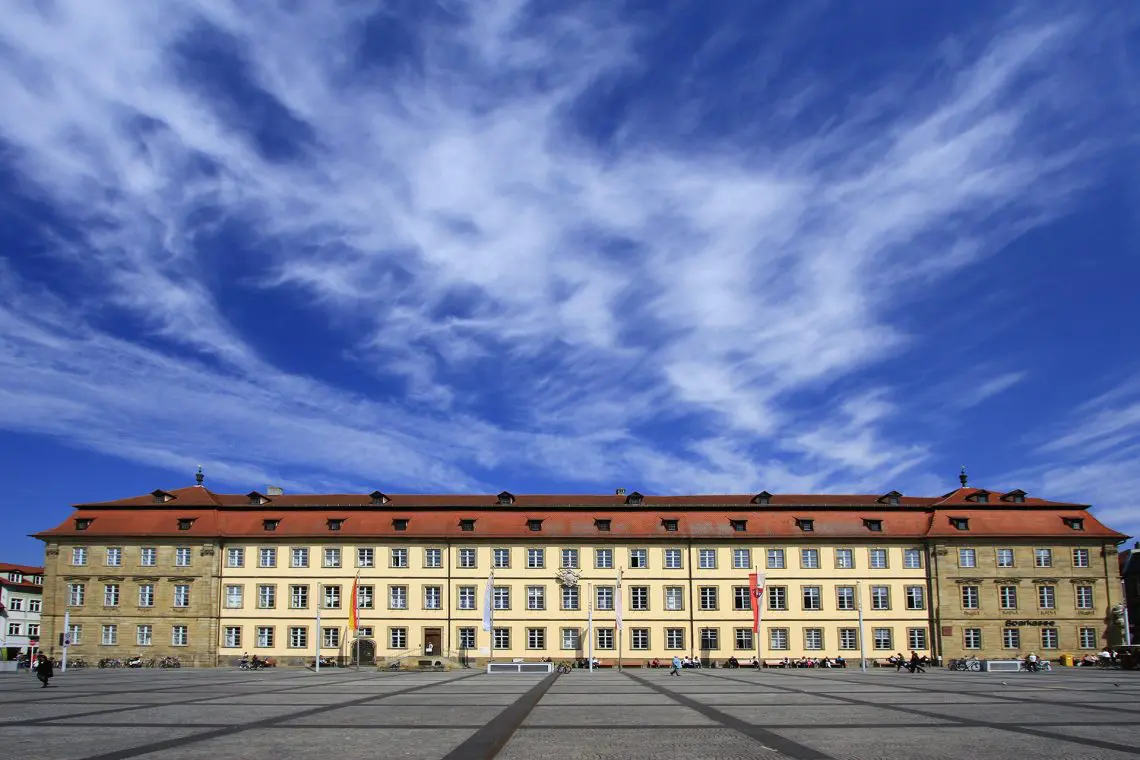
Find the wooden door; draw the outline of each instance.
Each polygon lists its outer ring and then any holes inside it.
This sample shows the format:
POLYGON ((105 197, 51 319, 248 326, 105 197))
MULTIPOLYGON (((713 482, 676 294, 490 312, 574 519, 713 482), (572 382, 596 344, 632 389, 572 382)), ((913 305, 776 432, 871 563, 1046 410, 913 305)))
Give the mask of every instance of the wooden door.
POLYGON ((424 630, 424 654, 432 656, 443 656, 442 641, 442 628, 428 628, 424 630))

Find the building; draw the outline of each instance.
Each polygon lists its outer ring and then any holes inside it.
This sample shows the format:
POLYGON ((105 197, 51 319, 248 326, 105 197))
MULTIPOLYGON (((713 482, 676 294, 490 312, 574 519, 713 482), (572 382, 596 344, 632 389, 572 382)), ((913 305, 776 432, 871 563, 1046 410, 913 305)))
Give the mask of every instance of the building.
POLYGON ((1135 542, 1131 550, 1123 551, 1119 556, 1120 572, 1123 587, 1124 603, 1128 615, 1122 616, 1121 625, 1126 620, 1131 632, 1131 636, 1128 643, 1135 644, 1140 644, 1140 542, 1135 542))
POLYGON ((248 651, 289 663, 311 662, 315 652, 349 661, 360 646, 361 659, 434 656, 486 660, 489 656, 569 659, 585 655, 591 643, 597 658, 638 662, 683 653, 715 660, 814 656, 883 657, 910 649, 936 656, 1004 656, 1095 649, 1114 642, 1111 609, 1121 598, 1114 547, 1126 537, 1104 526, 1083 506, 965 487, 937 497, 883 495, 738 495, 648 496, 619 489, 615 495, 474 495, 288 494, 273 488, 243 495, 214 493, 201 484, 104 503, 80 504, 65 523, 36 535, 46 544, 48 609, 43 628, 56 646, 67 617, 74 654, 91 657, 174 654, 191 664, 227 663, 248 651), (748 575, 755 570, 766 577, 759 638, 753 637, 748 575), (360 638, 353 638, 347 619, 356 587, 360 638), (488 595, 493 609, 491 632, 482 630, 488 595), (594 629, 585 633, 591 606, 594 629))
POLYGON ((14 660, 19 654, 33 654, 40 644, 43 595, 44 568, 38 567, 0 563, 0 660, 14 660))

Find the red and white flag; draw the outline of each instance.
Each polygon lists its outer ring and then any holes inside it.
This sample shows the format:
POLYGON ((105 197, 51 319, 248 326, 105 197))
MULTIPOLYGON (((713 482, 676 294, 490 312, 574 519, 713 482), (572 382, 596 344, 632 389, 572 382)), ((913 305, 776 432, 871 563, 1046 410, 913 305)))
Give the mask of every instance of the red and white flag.
POLYGON ((759 633, 760 617, 761 606, 764 592, 765 578, 764 573, 749 573, 749 583, 751 602, 753 617, 753 629, 755 633, 759 633))

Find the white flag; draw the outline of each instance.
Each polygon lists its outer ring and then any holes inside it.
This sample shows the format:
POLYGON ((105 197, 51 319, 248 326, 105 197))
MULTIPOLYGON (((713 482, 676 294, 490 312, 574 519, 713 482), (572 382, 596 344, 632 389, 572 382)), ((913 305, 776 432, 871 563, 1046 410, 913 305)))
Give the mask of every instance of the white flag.
POLYGON ((494 583, 493 571, 489 576, 486 586, 484 600, 484 606, 482 627, 484 631, 490 632, 492 628, 494 593, 493 591, 494 583))
POLYGON ((615 596, 615 623, 617 632, 621 632, 623 628, 623 612, 622 593, 621 578, 622 572, 619 567, 615 596))

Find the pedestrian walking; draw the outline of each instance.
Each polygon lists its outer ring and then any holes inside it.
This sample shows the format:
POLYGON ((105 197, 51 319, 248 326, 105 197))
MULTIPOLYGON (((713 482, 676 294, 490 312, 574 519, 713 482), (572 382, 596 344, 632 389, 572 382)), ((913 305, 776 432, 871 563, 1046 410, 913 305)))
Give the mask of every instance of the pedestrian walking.
POLYGON ((47 688, 49 685, 49 681, 53 676, 53 665, 51 659, 43 655, 41 655, 37 664, 36 669, 37 676, 42 684, 42 688, 47 688))
POLYGON ((679 656, 674 655, 671 663, 672 667, 670 671, 669 675, 674 676, 680 677, 680 671, 682 667, 682 663, 679 656))
POLYGON ((913 674, 920 672, 926 673, 922 664, 922 660, 916 651, 912 651, 909 670, 913 674))

